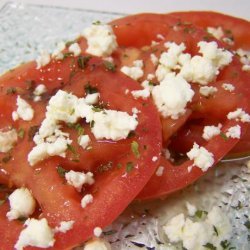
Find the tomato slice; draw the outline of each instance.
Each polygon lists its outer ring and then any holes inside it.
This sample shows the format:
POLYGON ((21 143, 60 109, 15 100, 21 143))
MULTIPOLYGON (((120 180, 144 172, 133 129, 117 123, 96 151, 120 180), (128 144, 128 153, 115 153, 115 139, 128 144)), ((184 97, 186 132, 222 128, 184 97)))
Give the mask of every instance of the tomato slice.
POLYGON ((190 11, 188 12, 176 12, 168 14, 169 16, 177 18, 184 22, 190 22, 196 26, 206 29, 209 27, 215 27, 213 28, 221 27, 225 33, 225 37, 233 40, 233 44, 230 46, 234 49, 243 48, 241 49, 250 50, 250 38, 248 34, 250 27, 249 21, 243 19, 220 13, 208 11, 190 11))
MULTIPOLYGON (((64 234, 60 233, 55 234, 56 242, 53 249, 70 249, 91 237, 95 227, 104 227, 109 224, 119 215, 141 190, 152 175, 158 165, 158 161, 152 161, 153 157, 160 157, 162 141, 159 116, 151 100, 147 100, 147 104, 142 100, 130 98, 125 94, 127 88, 129 91, 141 89, 139 84, 118 72, 107 71, 102 60, 93 57, 84 70, 78 69, 68 83, 64 85, 64 90, 79 96, 85 96, 84 86, 88 83, 97 88, 100 93, 100 101, 110 109, 120 110, 131 114, 134 107, 141 111, 138 115, 138 125, 132 138, 115 142, 109 141, 98 141, 92 138, 94 151, 85 152, 79 151, 80 162, 70 162, 71 153, 67 153, 68 159, 54 157, 30 167, 27 161, 27 155, 34 145, 27 135, 29 128, 41 123, 44 118, 44 112, 48 100, 44 100, 39 104, 32 103, 35 113, 35 118, 29 122, 19 121, 13 126, 17 129, 21 127, 25 130, 26 134, 24 138, 20 139, 11 154, 12 159, 0 167, 9 174, 9 183, 18 187, 25 186, 29 188, 40 205, 43 217, 47 218, 51 227, 58 226, 61 221, 75 220, 73 229, 64 234), (66 185, 64 180, 57 172, 58 165, 65 167, 65 169, 90 170, 94 173, 95 183, 84 190, 84 194, 78 193, 72 186, 66 185), (81 208, 80 202, 83 195, 89 193, 93 194, 94 200, 86 209, 81 208), (136 157, 131 150, 131 141, 136 141, 139 146, 140 158, 136 157), (103 165, 112 160, 111 167, 104 171, 100 171, 100 161, 103 165), (132 169, 126 167, 129 162, 132 169)), ((10 125, 11 118, 7 118, 15 108, 16 93, 12 95, 5 97, 4 101, 13 104, 5 110, 1 109, 1 120, 10 125)), ((13 247, 18 238, 19 230, 13 231, 14 237, 2 238, 1 245, 5 250, 13 247)), ((10 235, 16 223, 8 223, 5 217, 5 224, 9 225, 4 235, 10 235)), ((76 131, 66 128, 72 138, 76 138, 76 131)), ((86 133, 90 133, 87 126, 83 123, 86 133)), ((26 97, 26 91, 20 87, 24 92, 22 97, 26 97)), ((52 87, 49 96, 54 93, 52 87)), ((4 98, 4 91, 0 98, 4 98)), ((1 81, 3 85, 8 83, 1 81)))

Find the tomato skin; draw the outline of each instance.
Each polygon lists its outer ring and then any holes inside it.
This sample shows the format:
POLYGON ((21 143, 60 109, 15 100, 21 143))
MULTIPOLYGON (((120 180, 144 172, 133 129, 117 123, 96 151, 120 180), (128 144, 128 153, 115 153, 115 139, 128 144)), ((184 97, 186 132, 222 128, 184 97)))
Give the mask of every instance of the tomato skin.
POLYGON ((175 12, 166 15, 173 17, 178 18, 182 21, 190 22, 196 26, 206 29, 208 27, 218 27, 218 26, 222 27, 224 31, 231 31, 234 39, 234 44, 230 48, 235 49, 241 48, 246 50, 250 50, 250 39, 249 34, 250 25, 249 21, 239 18, 231 16, 216 12, 208 11, 191 11, 187 12, 175 12))

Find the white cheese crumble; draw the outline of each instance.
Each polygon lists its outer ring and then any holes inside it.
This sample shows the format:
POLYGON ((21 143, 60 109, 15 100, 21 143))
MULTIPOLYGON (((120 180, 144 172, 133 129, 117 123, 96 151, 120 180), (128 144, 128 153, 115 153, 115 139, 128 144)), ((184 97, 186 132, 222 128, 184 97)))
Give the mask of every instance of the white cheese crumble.
POLYGON ((26 188, 18 188, 20 189, 16 189, 13 193, 12 192, 8 198, 10 205, 10 210, 6 215, 8 219, 9 220, 13 220, 24 217, 29 217, 34 212, 36 204, 35 200, 32 195, 30 191, 26 188))
POLYGON ((153 53, 150 54, 150 59, 154 66, 158 65, 159 60, 158 60, 157 56, 153 53))
POLYGON ((61 60, 65 57, 64 56, 62 52, 66 47, 66 44, 63 42, 59 42, 57 45, 56 49, 54 50, 52 54, 52 58, 55 58, 57 60, 61 60))
POLYGON ((216 38, 216 39, 221 40, 224 35, 224 31, 223 30, 220 26, 216 28, 214 27, 207 27, 207 32, 209 33, 216 38))
POLYGON ((17 142, 18 138, 18 137, 17 133, 15 129, 13 129, 6 131, 1 131, 0 129, 0 151, 1 153, 5 153, 11 150, 16 142, 17 142))
POLYGON ((50 54, 46 51, 42 51, 41 53, 36 60, 37 68, 37 69, 41 69, 40 68, 45 66, 49 64, 51 59, 50 54))
POLYGON ((227 117, 229 120, 233 120, 240 121, 244 123, 246 122, 249 123, 250 121, 250 115, 245 112, 245 111, 240 108, 238 108, 238 109, 232 112, 228 113, 227 117))
POLYGON ((65 179, 66 179, 68 184, 73 186, 74 187, 75 187, 78 192, 81 192, 82 188, 83 185, 85 184, 92 185, 94 182, 93 173, 89 172, 86 173, 86 174, 82 172, 78 172, 71 170, 65 174, 65 179))
POLYGON ((80 146, 84 149, 86 149, 89 145, 91 141, 89 136, 87 135, 82 135, 78 138, 78 142, 80 146))
POLYGON ((24 120, 25 121, 29 121, 33 119, 34 115, 34 111, 30 104, 19 96, 17 98, 17 103, 16 101, 17 107, 17 111, 14 111, 12 114, 13 120, 16 120, 20 118, 24 120))
POLYGON ((208 141, 209 140, 215 136, 220 134, 222 125, 220 124, 217 125, 219 126, 213 126, 215 125, 209 126, 205 126, 203 130, 203 133, 202 138, 203 138, 208 141))
POLYGON ((222 83, 222 88, 226 90, 227 91, 231 92, 235 90, 235 86, 229 83, 224 83, 223 85, 222 83))
POLYGON ((55 241, 54 237, 54 233, 52 229, 49 226, 47 220, 44 218, 40 220, 32 219, 30 219, 26 220, 24 225, 28 226, 20 232, 19 238, 17 242, 14 247, 18 250, 23 250, 24 247, 31 246, 44 248, 48 248, 53 246, 55 241))
POLYGON ((201 88, 200 86, 199 92, 200 94, 206 97, 208 97, 215 94, 218 90, 216 87, 210 86, 202 86, 201 88))
POLYGON ((87 52, 96 56, 103 56, 105 57, 110 56, 117 47, 116 37, 110 25, 105 25, 101 24, 99 25, 93 25, 87 28, 83 31, 83 35, 87 40, 88 47, 86 51, 87 52))
POLYGON ((189 203, 190 202, 186 202, 186 206, 188 213, 189 216, 193 217, 195 214, 197 210, 197 209, 194 205, 189 203))
POLYGON ((78 43, 74 43, 70 45, 68 49, 69 51, 69 52, 73 53, 73 54, 75 57, 80 55, 81 53, 81 49, 78 43))
POLYGON ((102 239, 98 239, 100 238, 96 239, 90 241, 86 243, 83 250, 111 250, 111 246, 106 240, 102 239))
POLYGON ((165 168, 163 166, 159 166, 157 169, 155 174, 157 174, 155 175, 159 177, 163 175, 164 171, 165 168))
POLYGON ((194 165, 201 169, 204 172, 208 170, 214 163, 214 155, 205 148, 195 143, 194 143, 193 147, 188 153, 187 151, 187 155, 189 159, 194 161, 194 165))
POLYGON ((135 80, 137 80, 142 77, 144 73, 142 69, 143 67, 143 61, 141 60, 137 60, 133 62, 133 66, 131 67, 127 66, 123 66, 121 69, 121 72, 135 80))
POLYGON ((54 229, 54 232, 58 232, 65 233, 73 228, 73 226, 75 222, 76 221, 70 220, 72 221, 61 221, 59 226, 54 229))
POLYGON ((81 200, 81 207, 84 208, 89 204, 93 202, 93 196, 90 194, 86 194, 81 200))
POLYGON ((249 71, 250 69, 250 51, 248 50, 238 49, 236 52, 236 53, 240 58, 240 62, 243 64, 242 69, 244 71, 249 71))
POLYGON ((137 90, 131 91, 131 93, 135 99, 141 98, 143 99, 147 99, 150 95, 150 91, 148 89, 144 89, 142 90, 137 90))
POLYGON ((42 95, 47 92, 47 89, 45 85, 43 84, 39 84, 35 89, 33 92, 34 98, 33 100, 36 102, 41 100, 41 95, 42 95))
POLYGON ((156 105, 158 110, 163 117, 170 117, 173 119, 177 119, 185 113, 187 103, 191 101, 194 95, 194 91, 192 90, 190 85, 183 78, 179 76, 175 76, 174 74, 170 74, 165 77, 165 79, 159 83, 161 84, 154 87, 152 93, 153 99, 156 105))
MULTIPOLYGON (((221 249, 221 241, 230 239, 232 228, 229 220, 227 216, 217 207, 213 207, 206 217, 201 219, 197 221, 194 221, 189 218, 185 219, 184 214, 180 214, 174 217, 167 222, 163 229, 168 238, 171 243, 177 243, 182 242, 183 247, 188 250, 198 250, 203 249, 204 245, 208 243, 212 244, 217 249, 221 249), (216 233, 214 232, 216 228, 216 233)), ((195 214, 193 208, 192 214, 195 214)), ((190 204, 192 208, 194 206, 190 204)), ((192 217, 194 215, 189 215, 192 217)))
POLYGON ((153 156, 152 159, 153 162, 155 162, 159 159, 158 158, 157 156, 153 156))
POLYGON ((85 100, 86 103, 90 105, 92 105, 98 103, 98 102, 100 95, 99 93, 94 93, 86 95, 85 100))
POLYGON ((241 129, 240 125, 236 125, 236 126, 231 127, 227 130, 226 135, 227 137, 240 139, 241 135, 241 129))
POLYGON ((99 227, 95 227, 93 233, 95 234, 93 235, 99 238, 100 237, 102 233, 102 229, 99 227))

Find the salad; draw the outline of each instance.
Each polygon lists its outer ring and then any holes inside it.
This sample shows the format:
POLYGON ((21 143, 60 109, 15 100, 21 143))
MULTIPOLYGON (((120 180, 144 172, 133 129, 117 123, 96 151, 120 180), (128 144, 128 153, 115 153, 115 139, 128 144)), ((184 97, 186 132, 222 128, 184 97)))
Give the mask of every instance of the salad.
MULTIPOLYGON (((39 248, 62 249, 71 249, 94 237, 99 238, 104 228, 113 222, 124 209, 134 200, 158 199, 181 189, 196 181, 224 157, 237 157, 249 154, 249 88, 248 84, 250 65, 249 52, 248 21, 212 12, 185 12, 165 14, 139 14, 115 20, 108 24, 94 22, 91 27, 85 29, 81 37, 66 43, 60 43, 51 55, 44 51, 36 60, 13 69, 1 76, 0 108, 1 116, 0 147, 1 164, 0 179, 1 186, 0 229, 2 249, 35 249, 39 248)), ((200 248, 186 242, 181 232, 187 221, 180 217, 166 226, 166 234, 172 243, 183 241, 183 246, 188 249, 200 248), (179 221, 183 222, 179 229, 170 227, 179 221)), ((207 228, 215 226, 216 240, 211 243, 212 234, 196 244, 203 247, 224 247, 226 238, 217 239, 220 233, 213 223, 203 222, 207 228)), ((109 248, 107 244, 97 240, 86 244, 85 249, 97 249, 96 244, 109 248)), ((213 215, 221 212, 215 209, 206 216, 212 221, 213 215)), ((192 226, 196 222, 188 222, 192 226)))

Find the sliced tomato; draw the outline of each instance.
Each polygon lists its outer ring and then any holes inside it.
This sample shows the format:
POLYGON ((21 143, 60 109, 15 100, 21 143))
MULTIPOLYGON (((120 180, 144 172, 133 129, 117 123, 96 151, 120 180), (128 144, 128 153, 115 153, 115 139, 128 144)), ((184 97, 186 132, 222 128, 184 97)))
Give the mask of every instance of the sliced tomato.
POLYGON ((233 40, 232 48, 235 49, 241 48, 246 50, 250 50, 250 38, 248 34, 249 33, 250 25, 249 21, 243 19, 220 13, 208 11, 190 11, 188 12, 176 12, 168 14, 169 16, 177 18, 182 22, 190 22, 196 26, 200 27, 206 30, 208 26, 209 27, 213 27, 215 28, 220 27, 224 30, 225 36, 233 40))
MULTIPOLYGON (((78 151, 80 162, 74 162, 71 153, 67 153, 68 159, 53 157, 31 167, 27 161, 27 155, 35 144, 28 138, 27 133, 31 126, 39 125, 44 117, 45 108, 48 100, 44 101, 39 104, 32 103, 35 113, 35 117, 31 122, 17 121, 16 128, 22 127, 27 135, 19 141, 11 153, 12 159, 0 167, 9 174, 9 182, 16 186, 25 186, 29 188, 40 205, 43 217, 47 218, 51 227, 58 226, 61 221, 75 220, 73 229, 64 234, 60 233, 55 235, 56 241, 54 249, 70 249, 91 237, 95 227, 104 227, 111 223, 126 207, 142 189, 152 175, 158 165, 158 161, 152 161, 153 157, 160 157, 162 143, 160 121, 156 108, 150 100, 146 103, 142 100, 135 100, 132 96, 128 97, 125 93, 126 88, 130 91, 140 89, 139 84, 118 72, 107 71, 102 60, 93 57, 83 71, 78 69, 69 83, 64 85, 64 90, 72 93, 80 97, 85 95, 84 87, 87 83, 97 88, 100 93, 100 101, 110 109, 120 110, 131 114, 134 107, 141 111, 138 115, 138 125, 132 138, 116 142, 110 141, 98 141, 93 138, 87 124, 82 124, 86 131, 91 137, 92 151, 82 151, 73 144, 78 151), (65 184, 65 180, 58 174, 57 169, 59 165, 66 169, 91 170, 95 177, 95 183, 90 187, 86 187, 83 193, 79 193, 71 186, 65 184), (81 199, 84 194, 93 194, 94 200, 86 209, 81 208, 81 199), (140 158, 136 157, 131 150, 131 141, 136 141, 139 146, 140 158), (112 162, 108 168, 104 168, 100 171, 102 165, 108 162, 112 162)), ((13 248, 18 238, 18 233, 16 230, 15 237, 1 239, 1 246, 5 249, 13 248)), ((1 120, 6 120, 15 106, 15 103, 5 110, 1 110, 2 116, 1 120)), ((77 132, 73 129, 65 128, 70 134, 71 138, 77 138, 77 132)), ((9 223, 5 235, 11 234, 12 227, 15 227, 15 223, 9 223)), ((16 94, 6 97, 5 102, 15 102, 16 94)), ((23 97, 27 96, 24 90, 23 97)), ((48 92, 49 96, 54 92, 48 92)), ((11 119, 9 118, 7 124, 11 119)))

